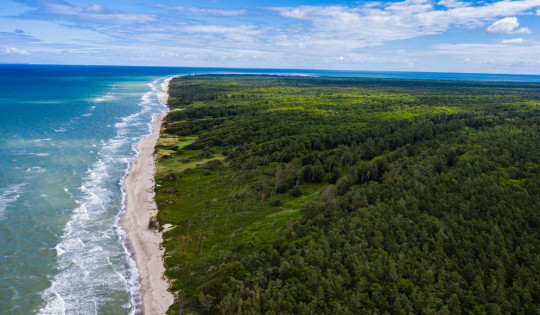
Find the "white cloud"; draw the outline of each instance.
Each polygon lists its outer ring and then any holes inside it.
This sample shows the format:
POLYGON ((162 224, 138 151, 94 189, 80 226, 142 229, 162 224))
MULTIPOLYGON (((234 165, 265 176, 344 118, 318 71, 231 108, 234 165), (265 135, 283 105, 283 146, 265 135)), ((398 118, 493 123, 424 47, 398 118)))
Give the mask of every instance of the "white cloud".
POLYGON ((443 6, 448 7, 446 8, 451 8, 464 7, 468 5, 467 3, 458 1, 456 0, 441 0, 436 4, 443 6))
POLYGON ((232 45, 238 47, 237 44, 242 43, 246 49, 246 45, 256 43, 262 39, 264 30, 254 25, 226 26, 228 25, 193 25, 181 28, 184 34, 184 38, 192 42, 197 41, 202 45, 207 46, 208 42, 212 42, 214 47, 228 46, 232 45), (193 36, 195 33, 199 33, 199 36, 193 36))
POLYGON ((517 30, 516 29, 516 33, 523 34, 529 34, 533 32, 528 28, 524 27, 522 28, 521 28, 517 30))
MULTIPOLYGON (((439 34, 453 27, 476 28, 494 19, 502 16, 524 14, 540 7, 540 0, 501 1, 482 5, 474 5, 468 2, 460 2, 453 0, 442 0, 439 4, 448 6, 444 9, 436 8, 431 0, 404 0, 406 1, 384 3, 380 2, 354 7, 348 7, 339 5, 331 6, 314 6, 282 7, 272 8, 284 17, 298 20, 301 24, 293 25, 293 30, 287 32, 289 36, 287 42, 278 42, 278 45, 292 43, 301 44, 305 47, 317 48, 322 45, 329 49, 343 45, 348 48, 355 49, 371 46, 380 45, 387 41, 411 39, 419 36, 439 34)), ((518 29, 519 23, 511 18, 491 27, 490 31, 503 31, 508 30, 515 33, 526 33, 531 31, 526 28, 518 29)))
MULTIPOLYGON (((517 19, 524 15, 540 14, 540 0, 504 0, 482 1, 456 0, 405 0, 385 1, 373 0, 350 2, 356 5, 312 5, 254 9, 258 14, 245 18, 253 4, 246 2, 247 10, 222 10, 215 7, 178 6, 155 4, 150 8, 155 14, 139 14, 149 7, 140 5, 140 1, 129 1, 129 11, 112 11, 101 5, 75 6, 60 0, 39 0, 35 10, 21 17, 37 19, 59 24, 73 31, 64 36, 34 29, 25 29, 28 33, 39 37, 39 42, 16 42, 23 34, 0 33, 0 43, 5 38, 11 38, 12 42, 4 42, 5 47, 20 47, 32 50, 32 59, 36 59, 47 45, 58 47, 57 41, 93 48, 105 49, 109 53, 98 53, 88 50, 76 50, 79 57, 87 53, 92 63, 98 56, 103 63, 171 64, 200 66, 287 67, 397 70, 455 71, 454 65, 468 59, 470 65, 460 70, 474 71, 474 66, 492 58, 495 65, 503 61, 510 63, 516 61, 533 65, 529 68, 540 73, 535 50, 527 53, 524 47, 535 48, 532 38, 504 40, 497 36, 497 46, 430 46, 426 43, 448 43, 445 36, 431 36, 427 40, 401 41, 428 35, 436 35, 452 30, 452 34, 465 34, 470 28, 482 33, 487 28, 502 29, 502 34, 516 34, 530 32, 528 28, 521 27, 517 19), (504 18, 511 19, 506 26, 496 24, 504 18), (524 60, 511 57, 523 52, 524 60), (445 62, 458 55, 455 63, 445 62), (484 55, 484 51, 494 52, 494 56, 484 55), (392 45, 377 47, 391 41, 395 41, 392 45), (276 12, 283 17, 275 20, 276 12), (458 49, 467 50, 462 56, 458 49), (86 32, 84 36, 79 35, 82 29, 86 32), (497 53, 495 49, 505 50, 497 53)), ((457 35, 448 38, 451 44, 461 40, 457 35)), ((11 51, 13 59, 22 58, 11 51)), ((108 3, 102 0, 95 3, 108 3)))
POLYGON ((197 25, 193 26, 189 26, 184 29, 190 32, 209 33, 227 34, 230 33, 244 33, 254 35, 258 33, 255 26, 244 25, 236 27, 221 25, 197 25))
POLYGON ((511 39, 505 39, 500 42, 503 44, 519 44, 524 42, 524 39, 522 38, 515 38, 511 39))
POLYGON ((492 63, 503 65, 525 65, 529 64, 535 67, 537 69, 529 69, 530 72, 537 72, 540 66, 540 62, 537 57, 537 52, 540 51, 540 43, 532 43, 528 45, 509 45, 501 43, 502 44, 450 44, 434 45, 434 53, 436 54, 448 56, 457 56, 471 59, 474 63, 487 63, 490 59, 492 63))
POLYGON ((219 16, 228 17, 235 16, 239 16, 248 14, 248 11, 243 9, 239 10, 228 10, 209 8, 193 7, 175 6, 171 6, 163 4, 158 4, 154 6, 164 9, 169 10, 174 10, 182 12, 189 14, 200 15, 219 16))
POLYGON ((13 47, 8 48, 4 49, 4 52, 7 54, 24 55, 30 55, 30 53, 29 52, 25 50, 21 50, 13 47))
POLYGON ((510 33, 516 29, 519 25, 518 20, 516 17, 507 17, 502 19, 495 22, 487 28, 487 31, 491 33, 510 33))
POLYGON ((156 20, 155 16, 150 14, 128 13, 110 12, 101 6, 96 4, 88 8, 84 8, 63 4, 49 3, 45 5, 47 12, 59 15, 70 16, 92 20, 110 22, 118 24, 128 24, 152 22, 156 20))
POLYGON ((506 17, 491 24, 486 30, 490 33, 519 33, 526 34, 531 33, 531 30, 525 27, 523 28, 518 28, 520 24, 519 23, 517 17, 506 17))
POLYGON ((3 44, 10 45, 20 43, 24 43, 39 42, 39 40, 32 36, 28 34, 27 34, 22 30, 18 29, 13 32, 1 32, 0 30, 0 40, 3 44))
POLYGON ((192 14, 204 15, 223 16, 238 16, 247 14, 247 10, 230 10, 212 9, 195 7, 191 7, 187 9, 187 11, 192 14))
POLYGON ((106 13, 106 10, 101 6, 97 4, 94 4, 93 6, 86 8, 86 10, 84 11, 95 13, 106 13))

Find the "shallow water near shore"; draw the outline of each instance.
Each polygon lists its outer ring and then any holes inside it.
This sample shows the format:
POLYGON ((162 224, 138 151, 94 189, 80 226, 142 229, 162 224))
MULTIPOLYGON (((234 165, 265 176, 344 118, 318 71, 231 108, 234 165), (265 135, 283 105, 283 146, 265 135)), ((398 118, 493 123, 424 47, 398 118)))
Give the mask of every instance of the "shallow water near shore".
POLYGON ((129 164, 137 154, 134 148, 150 131, 151 117, 167 109, 159 99, 164 80, 173 75, 200 73, 263 73, 289 75, 344 76, 431 79, 474 80, 539 81, 540 76, 434 74, 404 73, 239 69, 180 68, 161 68, 0 65, 0 314, 71 314, 75 313, 124 314, 137 313, 140 306, 138 272, 125 247, 125 234, 117 224, 124 205, 122 186, 129 164))
POLYGON ((152 116, 167 109, 159 100, 165 73, 152 75, 130 71, 86 72, 79 69, 30 69, 2 76, 0 115, 0 238, 2 242, 0 272, 0 313, 25 314, 104 313, 125 314, 134 312, 138 306, 138 294, 137 271, 124 246, 124 234, 118 225, 118 217, 123 207, 121 185, 130 161, 137 155, 133 146, 149 133, 152 116))

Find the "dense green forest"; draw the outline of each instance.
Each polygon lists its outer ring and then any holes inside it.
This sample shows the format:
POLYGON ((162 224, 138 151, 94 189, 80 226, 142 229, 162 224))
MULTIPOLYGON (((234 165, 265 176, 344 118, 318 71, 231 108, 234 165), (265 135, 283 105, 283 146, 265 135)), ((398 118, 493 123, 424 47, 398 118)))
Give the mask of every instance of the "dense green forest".
POLYGON ((478 82, 222 75, 176 77, 170 84, 169 108, 156 151, 158 162, 156 194, 159 225, 152 221, 149 227, 164 229, 165 263, 176 301, 168 313, 264 314, 538 314, 540 305, 540 129, 540 84, 526 83, 478 82))

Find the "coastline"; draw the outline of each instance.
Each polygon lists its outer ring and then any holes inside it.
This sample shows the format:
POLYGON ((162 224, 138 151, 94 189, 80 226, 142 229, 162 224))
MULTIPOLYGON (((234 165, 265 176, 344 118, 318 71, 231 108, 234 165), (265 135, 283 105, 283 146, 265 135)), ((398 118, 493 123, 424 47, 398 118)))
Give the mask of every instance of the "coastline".
MULTIPOLYGON (((154 116, 152 124, 152 133, 142 140, 137 147, 139 155, 133 162, 125 181, 126 203, 125 212, 121 219, 122 228, 126 231, 129 248, 132 257, 136 264, 139 273, 140 291, 142 304, 141 308, 142 314, 164 314, 172 303, 174 299, 172 293, 168 291, 169 285, 164 276, 165 268, 163 263, 162 232, 147 228, 151 217, 157 215, 157 208, 154 198, 155 194, 154 190, 155 184, 154 176, 156 169, 155 160, 153 155, 155 146, 159 138, 162 122, 167 112, 154 116)), ((160 97, 161 103, 166 104, 168 95, 165 91, 160 97)), ((164 90, 167 91, 170 78, 163 83, 164 90)))

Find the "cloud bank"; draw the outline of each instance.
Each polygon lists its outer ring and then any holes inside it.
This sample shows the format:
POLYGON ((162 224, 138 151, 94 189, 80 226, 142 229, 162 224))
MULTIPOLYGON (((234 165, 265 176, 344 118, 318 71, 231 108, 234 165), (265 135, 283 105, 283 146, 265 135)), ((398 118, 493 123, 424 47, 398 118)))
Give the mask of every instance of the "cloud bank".
MULTIPOLYGON (((340 44, 354 48, 360 48, 376 45, 380 45, 388 41, 402 40, 443 33, 451 28, 473 29, 501 16, 524 14, 540 5, 540 0, 506 1, 501 1, 474 7, 469 3, 448 0, 439 2, 439 5, 444 5, 448 9, 438 9, 431 0, 408 0, 400 2, 381 3, 373 2, 357 7, 335 6, 316 6, 282 7, 274 8, 281 16, 305 22, 295 27, 300 35, 289 37, 289 42, 302 42, 306 45, 317 46, 325 43, 340 44)), ((487 30, 491 33, 531 33, 528 28, 516 29, 519 25, 516 17, 507 17, 492 24, 487 30)))
POLYGON ((7 54, 23 55, 26 56, 31 54, 29 52, 25 50, 21 50, 17 48, 12 47, 4 49, 4 52, 7 54))
POLYGON ((43 58, 56 56, 50 51, 62 54, 64 60, 76 60, 85 56, 101 62, 128 62, 132 64, 161 64, 197 66, 327 68, 385 70, 416 70, 421 71, 446 70, 445 65, 451 62, 450 69, 471 69, 470 62, 487 65, 482 71, 508 71, 508 67, 497 70, 497 62, 507 65, 514 61, 517 69, 532 69, 539 73, 538 64, 520 57, 508 58, 515 53, 512 49, 518 44, 523 50, 535 48, 539 40, 532 31, 539 24, 533 20, 540 12, 540 0, 504 0, 491 2, 448 0, 408 0, 393 2, 375 1, 359 2, 354 5, 335 4, 329 5, 308 5, 268 7, 247 3, 242 8, 223 2, 208 7, 192 6, 173 6, 166 4, 141 5, 130 1, 78 6, 62 0, 23 0, 36 8, 15 18, 52 22, 66 30, 67 38, 58 43, 43 40, 35 31, 17 34, 0 29, 0 39, 8 39, 0 49, 15 48, 32 52, 41 50, 43 58), (479 48, 488 49, 494 54, 492 62, 484 63, 485 57, 479 48), (502 36, 520 34, 520 38, 501 38, 502 36), (466 49, 459 54, 448 47, 466 49))
POLYGON ((64 16, 69 16, 82 19, 107 22, 118 24, 146 23, 156 21, 156 17, 150 14, 132 13, 110 12, 103 7, 97 4, 84 8, 61 3, 44 3, 45 10, 49 13, 64 16))

